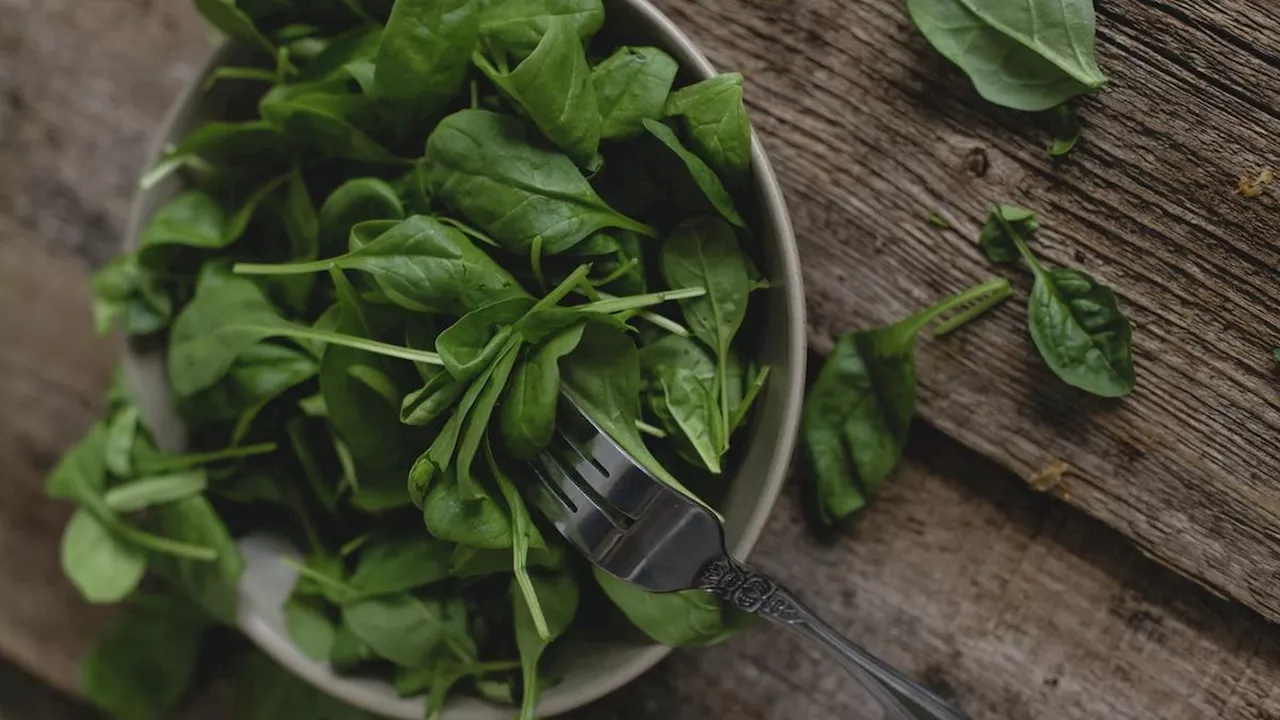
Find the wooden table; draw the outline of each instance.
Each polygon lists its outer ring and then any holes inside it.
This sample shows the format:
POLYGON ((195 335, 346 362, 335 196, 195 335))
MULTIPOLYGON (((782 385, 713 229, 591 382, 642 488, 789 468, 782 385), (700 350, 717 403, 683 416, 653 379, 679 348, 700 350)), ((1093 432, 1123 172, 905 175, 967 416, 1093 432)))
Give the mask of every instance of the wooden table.
MULTIPOLYGON (((900 2, 853 0, 664 0, 660 3, 721 65, 747 74, 752 116, 785 186, 803 251, 815 350, 850 328, 891 320, 995 273, 1007 274, 1019 289, 1015 301, 958 335, 920 347, 921 413, 906 462, 882 495, 832 547, 813 541, 802 523, 795 486, 783 495, 755 558, 799 589, 835 624, 899 667, 959 701, 978 720, 1280 718, 1280 637, 1270 622, 1280 618, 1280 380, 1270 349, 1280 344, 1280 212, 1271 190, 1252 200, 1234 194, 1237 179, 1275 163, 1280 121, 1280 9, 1267 0, 1109 0, 1099 3, 1099 54, 1112 85, 1081 104, 1085 141, 1069 159, 1052 161, 1039 118, 991 107, 914 31, 900 2), (1134 323, 1140 389, 1120 402, 1089 399, 1057 383, 1034 355, 1022 322, 1027 275, 988 267, 971 243, 988 206, 999 199, 1041 210, 1045 259, 1084 267, 1117 289, 1134 323), (1048 496, 1021 480, 1060 460, 1073 468, 1048 496), (957 229, 945 232, 923 221, 937 207, 957 229)), ((147 136, 208 52, 207 32, 186 3, 110 0, 28 3, 0 0, 0 464, 0 654, 15 665, 0 672, 0 719, 82 717, 83 711, 31 686, 27 674, 74 696, 75 662, 112 613, 79 603, 57 568, 57 538, 68 509, 42 499, 41 477, 97 414, 114 352, 113 343, 92 337, 84 279, 116 249, 147 136)), ((739 717, 747 720, 864 717, 864 707, 839 670, 777 632, 762 629, 722 647, 680 653, 641 680, 574 718, 739 717)), ((214 698, 191 712, 226 717, 214 698)))

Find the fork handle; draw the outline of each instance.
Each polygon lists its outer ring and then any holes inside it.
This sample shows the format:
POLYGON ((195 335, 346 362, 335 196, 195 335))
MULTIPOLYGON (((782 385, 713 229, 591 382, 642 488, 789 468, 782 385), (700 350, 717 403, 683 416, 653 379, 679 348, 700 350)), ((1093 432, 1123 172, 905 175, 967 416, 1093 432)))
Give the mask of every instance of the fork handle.
POLYGON ((739 609, 768 619, 823 648, 876 697, 894 720, 969 720, 965 715, 922 686, 903 675, 838 632, 819 618, 782 585, 750 567, 726 556, 712 561, 703 567, 696 581, 697 586, 739 609))

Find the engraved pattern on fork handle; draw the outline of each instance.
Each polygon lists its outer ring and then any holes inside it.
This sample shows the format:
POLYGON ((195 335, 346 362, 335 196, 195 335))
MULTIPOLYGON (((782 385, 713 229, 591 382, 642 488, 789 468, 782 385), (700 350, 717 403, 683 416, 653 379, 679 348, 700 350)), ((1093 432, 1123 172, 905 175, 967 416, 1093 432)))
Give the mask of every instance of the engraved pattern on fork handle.
POLYGON ((894 720, 969 720, 965 716, 922 686, 907 678, 843 636, 809 610, 787 589, 768 577, 744 564, 725 556, 711 561, 701 569, 693 585, 744 611, 768 619, 819 645, 836 659, 877 698, 894 720))

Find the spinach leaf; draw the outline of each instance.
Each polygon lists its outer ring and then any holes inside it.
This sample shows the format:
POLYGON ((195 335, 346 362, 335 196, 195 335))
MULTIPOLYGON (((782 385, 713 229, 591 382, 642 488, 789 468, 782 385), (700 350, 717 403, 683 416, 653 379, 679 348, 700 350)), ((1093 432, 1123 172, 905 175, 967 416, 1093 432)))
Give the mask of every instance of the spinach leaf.
POLYGON ((331 81, 277 85, 263 97, 259 106, 261 116, 282 134, 300 139, 324 156, 385 165, 406 165, 408 161, 396 156, 363 129, 374 122, 375 107, 368 97, 337 91, 331 81))
POLYGON ((64 530, 61 547, 61 561, 63 572, 88 602, 100 604, 119 602, 133 593, 147 570, 147 556, 141 549, 119 537, 103 522, 86 509, 80 509, 74 514, 64 530))
POLYGON ((543 254, 556 254, 566 251, 596 231, 608 227, 630 230, 649 236, 656 234, 651 228, 614 211, 601 200, 569 158, 529 142, 520 119, 480 110, 465 110, 443 119, 428 138, 426 158, 432 195, 458 211, 506 250, 528 257, 537 248, 543 254))
POLYGON ((386 182, 377 178, 368 177, 348 180, 331 193, 320 208, 318 220, 320 252, 327 256, 342 253, 347 249, 348 238, 354 226, 367 220, 402 220, 405 216, 403 205, 395 190, 386 182))
POLYGON ((527 297, 519 297, 496 302, 471 311, 441 333, 437 339, 436 348, 445 368, 453 378, 463 381, 470 380, 492 364, 503 350, 511 332, 510 328, 534 307, 536 301, 527 297))
POLYGON ((165 262, 152 260, 158 251, 170 246, 186 246, 205 249, 217 249, 227 246, 237 238, 228 238, 226 213, 215 198, 201 191, 187 191, 177 196, 158 209, 141 235, 139 252, 142 263, 151 267, 164 268, 165 262))
POLYGON ((487 493, 474 478, 471 469, 481 443, 485 437, 496 406, 509 380, 518 356, 518 347, 514 346, 495 362, 490 378, 483 381, 484 385, 469 412, 455 414, 454 419, 465 420, 466 427, 462 434, 454 461, 459 489, 469 499, 487 498, 487 493))
POLYGON ((690 177, 716 211, 729 222, 738 227, 745 227, 745 223, 738 212, 729 193, 716 173, 699 157, 685 148, 671 128, 660 122, 643 119, 642 124, 648 132, 665 146, 680 161, 690 177))
POLYGON ((276 51, 274 46, 259 30, 251 17, 238 7, 236 0, 195 0, 196 9, 213 25, 230 37, 256 46, 260 49, 273 55, 276 51))
POLYGON ((1019 229, 1007 220, 998 207, 992 215, 1034 274, 1035 282, 1028 304, 1028 323, 1032 339, 1042 357, 1057 376, 1069 385, 1103 397, 1120 397, 1129 394, 1137 384, 1132 357, 1132 331, 1129 319, 1120 311, 1114 291, 1082 271, 1064 268, 1048 269, 1041 264, 1028 246, 1019 229))
MULTIPOLYGON (((568 21, 562 20, 551 23, 534 51, 511 71, 502 70, 478 51, 474 57, 474 62, 488 78, 530 118, 548 140, 567 154, 580 166, 588 167, 595 164, 601 132, 601 120, 586 53, 581 41, 568 21)), ((500 57, 498 62, 505 66, 505 58, 500 57)))
MULTIPOLYGON (((879 328, 854 332, 839 338, 808 394, 803 414, 802 434, 804 449, 812 470, 810 489, 815 497, 814 505, 822 522, 830 528, 864 506, 900 461, 915 407, 916 389, 915 346, 918 332, 943 314, 976 301, 1007 298, 1010 292, 1007 280, 993 280, 960 293, 895 324, 879 328)), ((967 321, 975 315, 961 312, 967 321)), ((978 304, 982 310, 992 305, 978 304)))
POLYGON ((212 121, 198 127, 165 153, 164 159, 140 181, 145 190, 152 188, 176 169, 186 166, 203 173, 211 170, 253 167, 260 173, 266 169, 269 176, 275 176, 277 170, 283 172, 290 161, 289 156, 293 148, 289 138, 278 133, 273 126, 261 119, 244 122, 230 122, 212 121))
POLYGON ((378 53, 374 78, 374 93, 395 108, 399 124, 406 130, 441 112, 462 89, 466 80, 471 54, 478 40, 479 0, 396 0, 386 27, 378 53))
POLYGON ((727 433, 732 413, 728 367, 731 343, 741 326, 746 314, 750 285, 747 263, 731 227, 716 218, 700 218, 684 222, 674 230, 662 249, 661 260, 663 273, 671 287, 678 289, 700 287, 707 289, 704 296, 679 301, 692 333, 715 350, 717 364, 718 388, 716 395, 720 408, 719 453, 727 449, 727 433))
POLYGON ((467 662, 476 660, 477 650, 468 630, 466 604, 458 599, 422 599, 406 592, 362 599, 344 605, 342 609, 343 623, 359 638, 368 644, 378 655, 401 665, 411 667, 428 667, 443 656, 467 662))
POLYGON ((327 604, 318 598, 295 594, 284 603, 283 610, 286 627, 293 642, 305 655, 313 660, 320 661, 328 660, 332 650, 337 630, 337 623, 330 617, 327 604))
POLYGON ((673 647, 713 645, 750 626, 753 621, 752 616, 725 606, 708 593, 693 590, 673 593, 652 593, 617 578, 597 568, 592 568, 595 580, 612 602, 633 624, 656 642, 673 647))
POLYGON ((50 498, 86 503, 90 496, 99 494, 105 490, 107 478, 105 460, 106 456, 107 426, 99 421, 93 425, 79 442, 65 453, 46 479, 46 492, 50 498))
POLYGON ((515 370, 502 401, 499 418, 504 450, 515 459, 531 460, 548 445, 555 430, 555 421, 561 383, 559 363, 562 358, 575 350, 582 338, 583 325, 579 324, 554 334, 542 344, 530 350, 515 370))
POLYGON ((1016 262, 1021 256, 1011 235, 1004 231, 1002 219, 1017 231, 1027 240, 1035 240, 1034 234, 1041 228, 1033 211, 1012 204, 997 204, 992 210, 991 214, 980 230, 979 243, 983 252, 990 261, 998 263, 1016 262))
POLYGON ((116 512, 123 513, 131 512, 182 500, 202 494, 208 486, 207 472, 201 469, 192 469, 167 474, 144 477, 114 486, 105 493, 104 498, 106 505, 116 512))
POLYGON ((452 548, 449 544, 428 538, 415 538, 411 540, 388 538, 375 538, 362 553, 354 571, 348 582, 360 596, 365 597, 402 593, 435 583, 449 577, 449 566, 452 548))
POLYGON ((1095 15, 1092 0, 1031 0, 1014 4, 1001 0, 908 0, 907 8, 916 25, 935 48, 967 74, 978 91, 988 101, 1014 109, 1033 111, 1046 110, 1102 86, 1106 81, 1094 58, 1095 15))
MULTIPOLYGON (((391 300, 402 307, 417 312, 440 312, 460 317, 471 310, 505 299, 525 296, 525 292, 513 277, 459 231, 428 216, 413 216, 390 227, 370 242, 342 256, 311 262, 276 265, 238 264, 235 269, 237 273, 248 275, 287 275, 327 271, 330 267, 359 270, 370 274, 391 300)), ((353 241, 365 225, 381 228, 380 223, 363 223, 352 230, 353 241)))
POLYGON ((107 471, 118 477, 127 477, 132 474, 135 446, 140 442, 142 427, 137 406, 129 402, 111 415, 107 422, 105 440, 103 450, 103 462, 107 471))
POLYGON ((713 380, 704 379, 693 372, 682 368, 672 368, 659 372, 658 379, 661 395, 651 396, 651 400, 660 399, 665 409, 665 416, 670 418, 675 429, 687 440, 701 462, 712 474, 721 474, 720 456, 727 446, 726 421, 721 414, 721 406, 716 399, 718 394, 713 380))
POLYGON ((135 603, 95 645, 80 665, 80 687, 95 705, 119 720, 159 720, 171 716, 185 696, 194 677, 206 625, 202 618, 189 608, 171 600, 155 598, 135 603))
POLYGON ((439 482, 435 482, 425 497, 423 504, 423 518, 428 531, 436 538, 461 545, 491 550, 509 549, 512 542, 511 518, 493 499, 486 497, 471 499, 464 497, 455 478, 445 471, 439 482))
POLYGON ((1053 140, 1048 152, 1051 156, 1060 157, 1070 154, 1077 144, 1080 136, 1080 127, 1076 109, 1072 103, 1067 102, 1059 105, 1048 111, 1049 125, 1053 140))
POLYGON ((622 46, 595 67, 591 74, 601 121, 600 132, 602 139, 621 140, 635 137, 643 132, 642 120, 659 120, 678 71, 678 63, 659 48, 622 46))
POLYGON ((544 616, 546 633, 540 633, 525 595, 517 583, 513 583, 511 592, 515 621, 515 636, 522 669, 523 689, 520 720, 533 720, 541 688, 537 670, 540 659, 551 642, 567 631, 577 612, 579 601, 578 583, 571 572, 552 573, 534 570, 530 574, 533 591, 544 616))
POLYGON ((564 22, 570 26, 579 38, 585 42, 600 29, 604 21, 604 10, 601 0, 501 0, 496 2, 487 2, 480 21, 482 35, 490 42, 507 48, 518 57, 523 57, 534 51, 541 39, 553 24, 564 22))
POLYGON ((264 654, 254 651, 243 660, 238 672, 234 716, 238 720, 278 720, 282 718, 305 718, 309 720, 377 720, 374 715, 348 706, 308 684, 298 676, 278 665, 264 654))
POLYGON ((160 534, 167 538, 212 548, 217 552, 213 562, 169 557, 157 557, 154 564, 157 570, 184 591, 188 597, 201 605, 215 618, 227 624, 234 624, 237 604, 237 586, 245 564, 226 527, 207 499, 197 496, 154 507, 150 510, 150 519, 160 534))
POLYGON ((92 279, 94 325, 96 333, 105 334, 118 324, 127 337, 140 337, 155 334, 168 326, 174 315, 173 299, 161 276, 154 271, 139 265, 137 253, 127 253, 119 256, 95 273, 92 279))
POLYGON ((735 186, 745 183, 751 164, 751 127, 743 101, 743 77, 737 73, 728 73, 684 87, 672 93, 666 102, 664 114, 681 118, 694 151, 722 177, 735 186))
POLYGON ((586 324, 577 348, 560 361, 561 378, 565 389, 581 409, 621 448, 645 470, 671 487, 694 498, 651 454, 635 425, 640 418, 639 400, 641 380, 638 353, 634 344, 622 331, 603 323, 591 322, 586 324))

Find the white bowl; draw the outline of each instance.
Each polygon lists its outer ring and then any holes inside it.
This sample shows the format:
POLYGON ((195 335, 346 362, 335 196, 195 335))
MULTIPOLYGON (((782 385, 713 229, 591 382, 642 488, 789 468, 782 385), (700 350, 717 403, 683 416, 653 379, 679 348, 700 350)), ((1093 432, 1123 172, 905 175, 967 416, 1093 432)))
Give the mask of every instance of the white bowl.
MULTIPOLYGON (((760 400, 745 445, 747 449, 721 508, 726 520, 726 535, 734 556, 744 558, 757 540, 786 476, 799 424, 806 361, 804 299, 796 245, 782 195, 770 165, 757 139, 753 151, 753 182, 764 252, 762 270, 771 281, 758 360, 774 368, 770 381, 760 400)), ((240 585, 239 628, 270 656, 311 684, 351 704, 388 717, 415 720, 423 716, 423 698, 399 699, 390 683, 375 679, 343 677, 334 673, 326 663, 312 661, 294 646, 287 632, 281 608, 294 583, 296 572, 281 559, 296 552, 285 540, 258 534, 239 541, 247 567, 240 585)), ((602 641, 577 648, 565 670, 563 682, 545 691, 539 706, 540 717, 562 713, 594 701, 641 675, 671 651, 667 646, 602 641)), ((645 0, 606 0, 606 33, 628 43, 660 46, 680 62, 682 81, 694 82, 715 75, 715 69, 693 43, 667 18, 645 0)), ((184 429, 172 406, 163 355, 130 347, 123 358, 127 378, 161 446, 176 449, 183 444, 184 429)), ((224 99, 201 91, 206 77, 231 52, 225 47, 212 57, 204 72, 176 102, 164 122, 147 160, 149 168, 160 159, 165 145, 177 141, 202 122, 220 117, 224 99)), ((142 229, 156 209, 182 189, 178 180, 172 179, 134 198, 127 238, 128 246, 136 246, 142 229)), ((451 701, 443 713, 444 720, 509 720, 513 710, 468 697, 451 701)))

